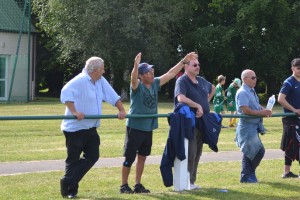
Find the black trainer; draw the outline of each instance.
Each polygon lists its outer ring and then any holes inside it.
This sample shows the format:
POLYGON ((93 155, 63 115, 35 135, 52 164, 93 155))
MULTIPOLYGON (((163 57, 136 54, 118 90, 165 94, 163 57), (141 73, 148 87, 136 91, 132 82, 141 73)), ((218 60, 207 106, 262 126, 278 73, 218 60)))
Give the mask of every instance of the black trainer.
POLYGON ((282 174, 282 178, 295 178, 299 176, 293 173, 294 172, 290 172, 286 174, 282 174))
POLYGON ((123 184, 125 185, 121 185, 120 188, 120 193, 131 194, 133 193, 133 190, 130 188, 128 184, 123 184))
POLYGON ((68 193, 68 187, 67 182, 65 178, 61 178, 60 181, 60 188, 61 194, 63 198, 67 197, 68 193))
POLYGON ((134 193, 150 193, 150 190, 146 189, 143 185, 139 183, 140 184, 136 184, 134 187, 134 193))

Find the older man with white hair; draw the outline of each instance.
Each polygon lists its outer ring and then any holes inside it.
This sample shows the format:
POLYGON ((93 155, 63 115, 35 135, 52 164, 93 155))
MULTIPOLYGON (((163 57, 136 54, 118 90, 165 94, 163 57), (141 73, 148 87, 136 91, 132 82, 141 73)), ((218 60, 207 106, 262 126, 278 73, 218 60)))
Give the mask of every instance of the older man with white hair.
POLYGON ((84 68, 81 73, 76 76, 65 85, 62 90, 60 100, 66 105, 65 116, 74 116, 78 119, 65 119, 62 121, 61 128, 66 138, 67 156, 64 176, 60 179, 61 191, 61 196, 68 198, 75 198, 77 194, 80 181, 83 177, 99 159, 99 152, 100 138, 96 129, 100 126, 100 119, 85 119, 85 115, 102 115, 102 102, 105 101, 118 108, 118 118, 123 120, 126 116, 126 113, 119 96, 104 77, 102 76, 105 72, 104 67, 104 61, 98 57, 92 57, 87 60, 84 68))

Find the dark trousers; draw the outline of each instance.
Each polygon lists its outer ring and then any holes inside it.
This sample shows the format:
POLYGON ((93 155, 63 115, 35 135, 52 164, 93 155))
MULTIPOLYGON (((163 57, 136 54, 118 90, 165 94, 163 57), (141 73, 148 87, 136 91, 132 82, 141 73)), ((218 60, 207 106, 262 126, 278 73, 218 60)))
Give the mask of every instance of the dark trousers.
POLYGON ((190 174, 190 183, 193 184, 195 183, 197 175, 197 170, 201 155, 202 155, 203 144, 202 137, 202 132, 200 132, 196 127, 194 130, 194 138, 191 140, 189 140, 188 159, 188 170, 190 174))
POLYGON ((263 146, 252 160, 251 160, 243 154, 242 163, 241 180, 242 181, 246 180, 250 175, 254 173, 255 175, 255 171, 258 166, 260 163, 265 153, 265 150, 263 146))
POLYGON ((67 153, 67 157, 65 161, 66 164, 65 169, 65 174, 63 178, 68 185, 69 191, 77 194, 78 188, 78 183, 97 161, 99 158, 99 152, 100 138, 95 127, 90 129, 77 131, 78 132, 68 132, 64 131, 64 133, 66 140, 67 153), (83 153, 82 157, 79 156, 83 153))

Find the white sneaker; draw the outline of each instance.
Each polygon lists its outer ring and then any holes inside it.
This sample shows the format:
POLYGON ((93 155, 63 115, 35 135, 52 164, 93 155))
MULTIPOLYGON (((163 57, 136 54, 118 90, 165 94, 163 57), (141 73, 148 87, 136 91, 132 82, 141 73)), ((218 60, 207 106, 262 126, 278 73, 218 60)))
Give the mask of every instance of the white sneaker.
POLYGON ((201 189, 201 186, 197 185, 191 183, 190 186, 190 190, 197 190, 201 189))

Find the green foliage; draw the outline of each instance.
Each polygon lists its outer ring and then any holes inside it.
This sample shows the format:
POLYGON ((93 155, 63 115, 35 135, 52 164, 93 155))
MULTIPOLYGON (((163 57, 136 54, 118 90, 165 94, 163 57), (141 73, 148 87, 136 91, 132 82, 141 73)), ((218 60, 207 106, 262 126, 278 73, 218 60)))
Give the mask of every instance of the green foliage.
POLYGON ((264 93, 260 93, 256 94, 258 95, 260 103, 262 103, 266 104, 269 98, 268 94, 264 93))
MULTIPOLYGON (((180 20, 183 16, 183 3, 175 3, 178 1, 169 1, 170 5, 166 6, 165 1, 160 0, 155 2, 149 1, 142 2, 125 0, 123 1, 112 1, 108 0, 94 1, 87 1, 83 4, 80 0, 69 1, 57 0, 34 0, 34 10, 37 14, 40 20, 39 25, 52 39, 50 42, 52 46, 58 46, 61 53, 60 57, 62 61, 67 61, 72 63, 69 67, 77 68, 82 68, 82 65, 87 58, 94 55, 98 55, 104 59, 107 67, 114 78, 113 85, 119 94, 123 86, 129 87, 124 80, 123 74, 127 70, 131 70, 133 63, 133 59, 138 52, 143 52, 143 59, 156 65, 158 74, 165 72, 174 62, 174 50, 170 51, 174 47, 173 39, 178 37, 177 28, 178 30, 180 20)), ((111 79, 109 73, 107 79, 111 79)))
MULTIPOLYGON (((172 0, 145 1, 129 0, 117 1, 105 0, 89 0, 85 1, 75 0, 70 1, 60 0, 33 0, 33 10, 38 17, 40 30, 43 30, 48 40, 47 46, 56 51, 53 56, 59 60, 65 70, 56 71, 64 74, 65 81, 69 79, 82 68, 86 59, 91 56, 98 55, 105 60, 107 71, 106 78, 112 79, 114 88, 120 93, 121 89, 129 87, 125 74, 131 71, 133 59, 138 52, 143 52, 142 60, 156 65, 156 75, 160 75, 177 62, 181 56, 190 51, 195 51, 199 53, 203 71, 202 75, 211 81, 219 74, 225 74, 229 80, 240 76, 242 70, 248 68, 255 70, 260 78, 266 82, 269 94, 278 92, 282 82, 290 73, 289 66, 290 60, 300 54, 298 42, 300 38, 300 2, 295 0, 255 0, 251 1, 247 0, 238 1, 230 0, 214 0, 210 1, 204 0, 180 1, 172 0), (183 46, 183 52, 176 52, 177 45, 183 46)), ((53 67, 48 68, 55 71, 53 67)))

